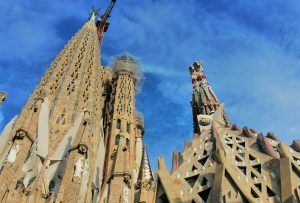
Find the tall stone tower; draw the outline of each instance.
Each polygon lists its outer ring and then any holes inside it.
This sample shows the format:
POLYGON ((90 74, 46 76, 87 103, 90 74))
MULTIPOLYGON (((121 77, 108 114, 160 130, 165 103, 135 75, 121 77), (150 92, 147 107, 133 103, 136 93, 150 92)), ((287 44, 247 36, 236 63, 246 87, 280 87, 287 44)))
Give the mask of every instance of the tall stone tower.
POLYGON ((218 100, 211 87, 209 86, 203 71, 202 63, 195 62, 190 68, 193 87, 192 109, 193 110, 195 135, 192 142, 185 142, 184 147, 184 152, 175 152, 173 155, 173 162, 172 173, 169 174, 162 157, 159 158, 158 180, 156 189, 155 202, 252 202, 300 202, 300 140, 295 140, 290 146, 284 143, 271 132, 265 136, 258 132, 254 129, 245 127, 242 129, 238 128, 235 124, 231 126, 224 112, 224 106, 218 100))
MULTIPOLYGON (((143 166, 142 158, 146 152, 143 148, 142 142, 142 138, 144 134, 144 123, 142 115, 136 111, 135 104, 135 93, 138 81, 143 77, 138 63, 135 59, 128 55, 124 55, 116 58, 112 67, 113 73, 112 83, 106 88, 110 89, 109 104, 105 110, 106 114, 104 123, 106 135, 105 140, 107 153, 106 154, 104 168, 104 178, 106 186, 103 189, 103 198, 106 198, 108 202, 139 202, 141 190, 138 186, 141 181, 143 181, 143 176, 139 176, 139 172, 143 166), (121 190, 117 190, 114 188, 121 188, 121 190)), ((154 186, 148 189, 150 197, 154 193, 154 186)), ((150 167, 148 162, 146 167, 150 167)))
MULTIPOLYGON (((100 53, 103 37, 109 26, 108 19, 117 0, 112 0, 105 13, 97 20, 97 11, 92 11, 90 18, 66 45, 52 63, 22 110, 19 116, 14 117, 4 129, 0 138, 0 202, 136 202, 140 202, 143 190, 137 186, 144 180, 144 176, 139 176, 142 167, 150 168, 149 164, 142 162, 147 150, 143 148, 142 139, 144 132, 143 119, 137 112, 135 108, 135 91, 136 85, 141 75, 139 67, 134 58, 127 55, 116 58, 112 68, 100 66, 100 53)), ((153 185, 147 192, 146 196, 152 198, 154 191, 153 185)), ((153 183, 152 173, 149 181, 153 183)), ((0 101, 4 98, 2 93, 0 101)))

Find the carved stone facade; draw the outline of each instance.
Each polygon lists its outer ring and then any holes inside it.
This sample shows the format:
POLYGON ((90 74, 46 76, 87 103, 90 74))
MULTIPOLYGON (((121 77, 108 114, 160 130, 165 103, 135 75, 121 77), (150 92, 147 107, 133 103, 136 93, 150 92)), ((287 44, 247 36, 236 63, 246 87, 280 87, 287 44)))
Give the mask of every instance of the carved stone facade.
POLYGON ((192 143, 186 141, 184 144, 184 152, 174 152, 172 174, 168 173, 163 158, 159 158, 158 180, 156 189, 155 202, 224 202, 300 202, 300 155, 299 140, 295 140, 290 146, 280 141, 271 131, 265 136, 253 129, 245 127, 241 130, 235 124, 231 126, 225 113, 223 104, 219 103, 211 87, 209 86, 203 71, 202 63, 195 62, 190 68, 193 86, 193 90, 192 107, 194 115, 194 138, 192 143))
MULTIPOLYGON (((40 83, 28 100, 21 113, 6 125, 1 136, 0 149, 0 202, 91 202, 95 203, 122 202, 140 202, 142 191, 134 186, 139 182, 143 182, 145 176, 139 176, 139 172, 146 165, 150 168, 149 162, 144 163, 142 158, 146 152, 141 140, 144 134, 144 126, 135 108, 135 92, 139 77, 139 66, 136 60, 128 55, 117 57, 112 67, 105 67, 100 65, 100 53, 104 32, 109 28, 107 20, 116 0, 112 0, 106 12, 96 21, 97 12, 93 11, 91 17, 64 47, 52 63, 42 78, 40 83)), ((4 101, 6 94, 0 92, 0 102, 4 101)), ((152 200, 154 187, 146 197, 152 200)), ((150 183, 154 182, 152 177, 150 183)))
MULTIPOLYGON (((235 124, 231 125, 224 111, 224 106, 218 99, 205 76, 202 63, 195 62, 189 68, 193 86, 192 100, 191 104, 193 113, 194 129, 193 141, 184 141, 184 153, 173 152, 173 167, 170 175, 162 157, 158 161, 159 168, 156 177, 153 176, 148 157, 146 145, 143 144, 144 128, 144 120, 142 114, 137 112, 135 96, 139 81, 143 77, 137 60, 127 54, 115 58, 112 67, 100 66, 100 54, 104 33, 109 27, 107 20, 117 0, 111 0, 111 3, 100 19, 96 21, 97 11, 93 11, 91 17, 65 46, 49 67, 19 115, 14 117, 5 127, 0 137, 0 202, 26 202, 30 203, 51 202, 133 203, 148 203, 183 202, 187 203, 204 202, 300 202, 300 140, 295 140, 290 146, 282 142, 271 131, 265 136, 253 129, 245 127, 241 129, 235 124)), ((6 97, 6 93, 0 91, 0 106, 6 97)))

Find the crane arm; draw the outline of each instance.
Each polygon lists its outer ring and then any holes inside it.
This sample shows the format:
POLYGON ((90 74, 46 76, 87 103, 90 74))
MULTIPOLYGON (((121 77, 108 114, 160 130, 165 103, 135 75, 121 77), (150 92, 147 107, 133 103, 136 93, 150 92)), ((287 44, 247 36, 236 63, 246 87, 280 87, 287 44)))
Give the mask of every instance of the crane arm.
POLYGON ((111 1, 108 7, 105 12, 101 17, 101 21, 106 22, 107 20, 110 16, 110 14, 117 0, 111 0, 111 1))

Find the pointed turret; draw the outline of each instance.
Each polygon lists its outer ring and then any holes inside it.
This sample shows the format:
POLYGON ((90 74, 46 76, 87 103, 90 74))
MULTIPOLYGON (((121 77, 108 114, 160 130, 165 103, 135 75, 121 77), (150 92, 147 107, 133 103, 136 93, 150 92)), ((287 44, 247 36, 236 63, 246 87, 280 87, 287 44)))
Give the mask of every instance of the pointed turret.
POLYGON ((173 152, 172 163, 172 168, 171 172, 172 172, 176 171, 182 162, 182 156, 180 152, 176 151, 173 152))
MULTIPOLYGON (((229 128, 229 123, 224 111, 224 105, 219 102, 208 83, 204 74, 201 63, 194 63, 190 68, 193 84, 193 98, 192 103, 195 129, 194 138, 191 144, 185 141, 183 153, 177 152, 173 153, 173 166, 171 176, 164 167, 159 167, 156 194, 156 202, 172 202, 172 193, 179 194, 180 202, 275 202, 299 202, 300 168, 299 169, 300 157, 300 147, 299 141, 294 141, 290 147, 279 140, 274 133, 270 132, 265 136, 258 132, 254 129, 245 127, 241 130, 236 124, 229 128)), ((162 163, 162 159, 159 159, 159 163, 162 163)))
POLYGON ((110 179, 114 179, 115 176, 119 176, 122 174, 124 174, 124 179, 128 179, 128 182, 131 175, 129 157, 129 145, 128 138, 127 140, 123 133, 120 133, 120 137, 118 142, 116 150, 112 156, 113 157, 111 157, 113 161, 111 169, 110 179))
MULTIPOLYGON (((202 62, 195 62, 189 67, 189 71, 191 76, 193 88, 193 93, 192 102, 191 102, 193 114, 194 128, 194 133, 198 133, 201 134, 201 131, 199 127, 197 116, 201 115, 201 117, 205 120, 216 111, 221 104, 214 92, 212 88, 209 84, 204 73, 203 66, 202 62)), ((224 121, 228 127, 230 123, 224 111, 223 113, 223 117, 224 121)))
POLYGON ((118 201, 116 198, 134 199, 135 190, 134 185, 136 184, 142 157, 142 138, 144 133, 143 118, 136 110, 135 105, 135 96, 137 84, 142 77, 142 73, 138 61, 130 55, 126 54, 114 58, 112 67, 114 74, 109 97, 111 104, 106 111, 107 113, 105 122, 107 135, 105 139, 107 152, 105 161, 104 172, 104 179, 108 189, 106 195, 104 190, 101 196, 108 196, 109 201, 114 202, 118 201), (126 157, 126 163, 123 161, 113 161, 120 159, 118 154, 123 155, 118 147, 121 140, 126 140, 126 150, 128 154, 126 157), (117 166, 113 166, 116 162, 117 166), (119 173, 118 177, 115 176, 119 173), (126 189, 126 195, 124 192, 126 189))
POLYGON ((148 156, 147 149, 146 145, 143 145, 143 150, 141 166, 140 168, 139 179, 141 182, 145 182, 149 181, 153 182, 154 181, 152 173, 148 156))
MULTIPOLYGON (((139 80, 143 77, 138 61, 128 54, 114 58, 113 68, 100 66, 100 54, 103 37, 109 26, 108 19, 117 0, 112 0, 103 15, 97 21, 98 11, 93 8, 88 20, 67 44, 51 64, 19 116, 14 117, 5 127, 1 137, 0 150, 0 196, 1 202, 26 202, 30 203, 41 202, 133 202, 138 200, 135 195, 139 193, 139 198, 146 199, 147 202, 152 202, 153 190, 153 179, 147 153, 142 141, 144 133, 144 122, 142 114, 136 111, 135 98, 139 80), (138 191, 135 187, 138 182, 147 185, 138 191)), ((0 92, 0 105, 4 100, 7 94, 0 92)))
POLYGON ((154 180, 151 169, 148 156, 146 145, 144 145, 143 148, 142 160, 140 168, 138 181, 139 195, 138 201, 134 201, 137 202, 151 202, 153 199, 154 192, 154 188, 155 184, 154 185, 154 180))
POLYGON ((109 178, 107 181, 109 185, 108 202, 132 202, 134 197, 133 198, 133 194, 130 192, 132 185, 132 172, 130 164, 130 160, 129 143, 128 138, 125 137, 123 133, 120 133, 120 136, 118 141, 116 150, 113 153, 111 157, 112 161, 112 163, 110 171, 109 178))
POLYGON ((95 171, 96 157, 100 140, 103 142, 104 137, 100 124, 103 116, 102 111, 107 97, 102 93, 107 81, 106 68, 100 67, 100 52, 102 39, 98 38, 98 28, 95 23, 96 14, 94 11, 90 18, 66 45, 52 63, 42 78, 40 83, 28 100, 20 115, 15 120, 13 125, 9 124, 5 131, 6 144, 2 152, 0 178, 2 186, 0 190, 0 199, 4 201, 19 202, 19 200, 31 202, 56 201, 62 201, 66 199, 77 201, 88 202, 92 199, 90 192, 93 188, 91 178, 97 172, 99 177, 103 175, 103 171, 95 171), (68 182, 64 177, 65 175, 76 181, 68 182), (73 195, 77 190, 78 194, 73 195))

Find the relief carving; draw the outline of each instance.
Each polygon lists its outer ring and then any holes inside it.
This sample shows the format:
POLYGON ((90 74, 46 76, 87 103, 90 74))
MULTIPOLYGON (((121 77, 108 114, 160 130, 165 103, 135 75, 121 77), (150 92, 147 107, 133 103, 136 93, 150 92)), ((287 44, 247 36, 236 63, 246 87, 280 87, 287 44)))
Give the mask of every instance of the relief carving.
POLYGON ((16 159, 18 153, 20 149, 19 143, 16 141, 14 145, 12 147, 6 159, 7 162, 10 163, 14 163, 16 159))
POLYGON ((84 169, 84 157, 79 157, 81 158, 78 158, 74 165, 74 170, 73 181, 74 181, 76 177, 81 179, 82 173, 84 169))

